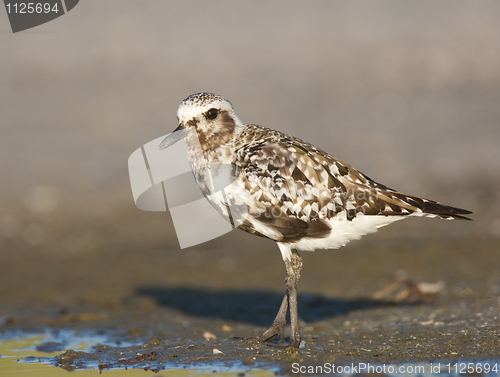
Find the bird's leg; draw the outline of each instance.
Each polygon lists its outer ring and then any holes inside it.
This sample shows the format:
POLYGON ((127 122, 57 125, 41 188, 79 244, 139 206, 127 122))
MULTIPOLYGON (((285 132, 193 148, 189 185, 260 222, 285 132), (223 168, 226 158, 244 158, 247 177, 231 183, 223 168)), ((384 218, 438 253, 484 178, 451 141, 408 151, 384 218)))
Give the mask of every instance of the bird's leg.
POLYGON ((301 340, 298 323, 297 296, 297 287, 302 265, 302 260, 297 251, 293 249, 291 261, 286 261, 285 264, 287 271, 287 278, 286 282, 290 312, 291 332, 291 336, 289 346, 299 348, 301 340))
POLYGON ((279 336, 279 343, 284 343, 283 328, 286 323, 286 315, 288 308, 290 309, 291 331, 291 337, 289 346, 298 348, 301 340, 298 324, 297 295, 297 284, 299 279, 302 266, 302 260, 297 251, 293 250, 291 259, 285 259, 286 275, 285 284, 286 282, 287 291, 284 297, 277 315, 272 324, 259 338, 260 341, 267 341, 272 339, 276 336, 279 336))
POLYGON ((284 343, 283 328, 286 323, 286 316, 288 308, 288 291, 284 296, 279 310, 271 326, 258 338, 260 342, 271 340, 276 336, 280 337, 279 338, 279 343, 284 343))

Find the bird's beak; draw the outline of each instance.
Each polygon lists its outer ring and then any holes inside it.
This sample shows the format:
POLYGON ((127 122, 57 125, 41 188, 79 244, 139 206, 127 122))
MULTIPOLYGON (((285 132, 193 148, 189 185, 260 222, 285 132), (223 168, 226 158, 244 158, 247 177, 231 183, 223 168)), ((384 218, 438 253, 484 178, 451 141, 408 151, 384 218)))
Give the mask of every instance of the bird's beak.
POLYGON ((161 142, 158 147, 158 151, 169 147, 180 141, 186 137, 187 136, 187 132, 185 132, 184 125, 181 123, 175 130, 164 138, 161 142))

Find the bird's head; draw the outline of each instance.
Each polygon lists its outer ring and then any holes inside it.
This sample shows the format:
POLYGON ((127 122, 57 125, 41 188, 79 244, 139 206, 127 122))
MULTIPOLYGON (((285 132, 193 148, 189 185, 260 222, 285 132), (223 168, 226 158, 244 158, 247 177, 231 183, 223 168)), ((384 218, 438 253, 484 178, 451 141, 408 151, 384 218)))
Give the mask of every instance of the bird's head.
POLYGON ((231 103, 218 95, 210 93, 196 93, 183 100, 177 111, 177 117, 179 121, 178 127, 161 142, 158 148, 160 150, 168 147, 181 140, 185 140, 189 145, 189 137, 197 137, 203 149, 203 150, 214 149, 224 144, 234 136, 236 128, 242 125, 233 108, 231 103))

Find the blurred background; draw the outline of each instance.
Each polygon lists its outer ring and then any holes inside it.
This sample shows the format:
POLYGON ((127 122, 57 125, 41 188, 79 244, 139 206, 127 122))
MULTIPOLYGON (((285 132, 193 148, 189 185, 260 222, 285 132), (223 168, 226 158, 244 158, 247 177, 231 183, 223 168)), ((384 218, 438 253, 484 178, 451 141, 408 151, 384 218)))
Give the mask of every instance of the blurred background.
MULTIPOLYGON (((357 269, 345 268, 352 261, 365 264, 365 272, 386 254, 378 276, 388 276, 421 263, 421 279, 439 280, 425 272, 431 260, 420 260, 429 243, 451 244, 436 262, 444 269, 453 264, 455 247, 462 247, 460 269, 452 272, 463 277, 476 245, 490 244, 485 267, 496 261, 500 228, 500 4, 497 0, 476 2, 428 1, 411 2, 279 1, 193 1, 85 0, 63 17, 28 31, 11 34, 6 13, 0 10, 0 292, 4 309, 84 303, 118 303, 127 295, 152 284, 222 288, 282 290, 283 269, 277 247, 273 243, 235 231, 209 243, 181 251, 168 213, 141 212, 134 206, 126 162, 134 149, 176 128, 176 108, 191 93, 206 91, 218 93, 232 102, 242 122, 260 124, 302 138, 361 170, 373 179, 395 189, 473 211, 474 222, 419 219, 398 223, 336 252, 317 252, 309 263, 327 266, 353 283, 357 269), (400 252, 411 244, 418 252, 400 252)), ((492 292, 500 286, 498 272, 485 273, 490 280, 492 292)), ((304 290, 321 289, 314 278, 304 277, 304 290)), ((332 281, 328 295, 347 294, 332 281)), ((330 273, 314 271, 326 280, 330 273)))

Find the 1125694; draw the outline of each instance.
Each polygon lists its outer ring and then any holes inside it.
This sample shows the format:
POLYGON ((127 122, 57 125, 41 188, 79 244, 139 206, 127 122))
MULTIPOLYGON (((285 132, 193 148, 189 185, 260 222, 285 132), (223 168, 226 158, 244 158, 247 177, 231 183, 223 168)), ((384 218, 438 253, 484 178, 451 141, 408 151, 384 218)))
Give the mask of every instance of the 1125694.
POLYGON ((53 5, 49 3, 38 3, 14 2, 12 3, 7 3, 6 8, 8 13, 22 14, 47 13, 57 13, 61 11, 58 7, 57 3, 53 5))

